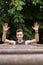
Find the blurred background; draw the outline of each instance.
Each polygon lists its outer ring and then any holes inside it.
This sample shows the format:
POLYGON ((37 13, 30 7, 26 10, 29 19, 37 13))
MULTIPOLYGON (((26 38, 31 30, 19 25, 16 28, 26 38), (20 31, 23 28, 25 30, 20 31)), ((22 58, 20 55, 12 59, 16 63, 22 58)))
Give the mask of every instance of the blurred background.
POLYGON ((34 23, 34 22, 38 22, 40 27, 39 28, 39 35, 40 39, 39 44, 43 44, 43 0, 0 0, 0 45, 2 42, 2 36, 3 30, 2 25, 6 22, 9 24, 10 28, 7 33, 7 38, 11 40, 11 39, 16 40, 16 31, 18 28, 22 28, 24 32, 24 38, 25 40, 29 39, 33 39, 34 37, 34 29, 33 31, 32 27, 34 23))

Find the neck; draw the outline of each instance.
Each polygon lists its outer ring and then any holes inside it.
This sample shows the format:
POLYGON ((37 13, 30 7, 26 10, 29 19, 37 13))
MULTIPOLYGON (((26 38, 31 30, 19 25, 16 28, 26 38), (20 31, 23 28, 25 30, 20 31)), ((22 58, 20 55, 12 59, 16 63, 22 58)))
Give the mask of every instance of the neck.
POLYGON ((17 41, 20 43, 23 42, 23 39, 17 41))

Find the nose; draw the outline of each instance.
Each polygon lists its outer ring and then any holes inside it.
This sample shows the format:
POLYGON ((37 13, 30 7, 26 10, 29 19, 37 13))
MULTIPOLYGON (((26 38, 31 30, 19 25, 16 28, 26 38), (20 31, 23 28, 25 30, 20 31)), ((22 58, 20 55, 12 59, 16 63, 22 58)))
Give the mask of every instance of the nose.
POLYGON ((18 36, 21 37, 21 35, 18 36))

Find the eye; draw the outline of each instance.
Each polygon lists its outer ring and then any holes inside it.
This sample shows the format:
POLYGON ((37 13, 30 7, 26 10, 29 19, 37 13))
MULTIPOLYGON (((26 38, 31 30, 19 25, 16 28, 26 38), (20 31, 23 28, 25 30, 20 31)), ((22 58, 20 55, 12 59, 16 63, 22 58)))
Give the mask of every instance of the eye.
POLYGON ((23 34, 18 34, 18 37, 20 35, 21 36, 23 34))

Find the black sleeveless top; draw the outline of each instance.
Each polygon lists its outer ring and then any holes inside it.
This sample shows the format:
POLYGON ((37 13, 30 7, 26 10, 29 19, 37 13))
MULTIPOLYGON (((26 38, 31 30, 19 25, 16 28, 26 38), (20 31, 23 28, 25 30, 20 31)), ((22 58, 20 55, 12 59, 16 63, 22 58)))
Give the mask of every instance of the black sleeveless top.
POLYGON ((16 45, 25 45, 25 41, 24 41, 21 43, 20 44, 17 40, 16 42, 16 45))

